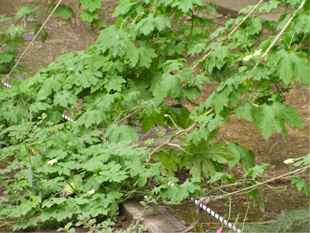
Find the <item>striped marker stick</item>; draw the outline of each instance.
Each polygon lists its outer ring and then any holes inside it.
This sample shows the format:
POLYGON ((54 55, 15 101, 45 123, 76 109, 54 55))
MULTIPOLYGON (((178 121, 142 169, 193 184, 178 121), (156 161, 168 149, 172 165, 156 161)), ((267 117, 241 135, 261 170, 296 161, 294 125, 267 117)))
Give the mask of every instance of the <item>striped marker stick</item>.
POLYGON ((223 224, 223 225, 237 233, 242 233, 240 229, 239 229, 232 223, 227 220, 222 216, 217 213, 208 207, 202 202, 199 200, 195 200, 193 199, 194 202, 198 207, 204 211, 205 211, 210 215, 223 224))

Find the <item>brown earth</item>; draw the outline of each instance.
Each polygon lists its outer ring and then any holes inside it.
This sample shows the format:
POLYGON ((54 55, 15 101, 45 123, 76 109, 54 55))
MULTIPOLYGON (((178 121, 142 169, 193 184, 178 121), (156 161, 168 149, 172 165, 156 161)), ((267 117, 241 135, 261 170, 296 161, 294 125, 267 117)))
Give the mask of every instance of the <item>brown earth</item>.
MULTIPOLYGON (((39 40, 35 41, 30 50, 23 59, 21 63, 25 68, 29 74, 33 74, 53 61, 58 56, 64 53, 74 51, 82 50, 95 41, 96 35, 91 29, 78 21, 70 22, 66 22, 63 20, 53 16, 48 22, 45 29, 48 34, 47 39, 43 42, 39 40)), ((29 3, 39 2, 41 1, 25 0, 0 0, 0 15, 5 15, 14 16, 17 10, 24 4, 29 3)), ((30 18, 27 28, 29 33, 33 32, 32 22, 43 22, 48 14, 47 4, 39 4, 40 8, 37 16, 30 18)), ((69 4, 76 8, 72 0, 66 0, 69 4)), ((24 49, 22 46, 21 50, 24 49)))

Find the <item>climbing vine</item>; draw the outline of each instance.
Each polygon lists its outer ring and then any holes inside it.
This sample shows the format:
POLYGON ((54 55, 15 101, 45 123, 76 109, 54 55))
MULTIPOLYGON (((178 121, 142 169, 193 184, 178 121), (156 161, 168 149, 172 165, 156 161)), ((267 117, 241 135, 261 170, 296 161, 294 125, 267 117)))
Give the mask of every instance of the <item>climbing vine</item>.
MULTIPOLYGON (((114 12, 115 23, 101 31, 96 42, 85 51, 65 54, 32 77, 23 81, 2 78, 4 82, 11 82, 12 88, 0 90, 0 160, 4 167, 1 171, 1 181, 6 188, 1 201, 0 217, 10 222, 15 230, 54 226, 72 228, 80 226, 98 230, 112 223, 117 215, 120 202, 132 197, 144 197, 146 201, 162 201, 177 203, 191 196, 203 193, 205 184, 232 182, 242 175, 252 183, 264 169, 264 165, 256 165, 254 153, 235 142, 229 142, 218 136, 218 130, 234 116, 254 123, 266 140, 274 133, 287 134, 287 127, 303 127, 303 123, 296 110, 285 102, 285 93, 296 83, 309 84, 309 56, 307 49, 310 32, 309 2, 301 1, 275 0, 260 4, 258 12, 268 12, 280 5, 289 9, 277 22, 264 21, 261 17, 243 16, 228 20, 222 27, 215 16, 215 7, 198 0, 179 1, 175 0, 140 1, 120 0, 114 12), (205 86, 211 84, 217 87, 206 100, 198 100, 205 86)), ((91 13, 101 8, 101 1, 81 1, 91 13)))

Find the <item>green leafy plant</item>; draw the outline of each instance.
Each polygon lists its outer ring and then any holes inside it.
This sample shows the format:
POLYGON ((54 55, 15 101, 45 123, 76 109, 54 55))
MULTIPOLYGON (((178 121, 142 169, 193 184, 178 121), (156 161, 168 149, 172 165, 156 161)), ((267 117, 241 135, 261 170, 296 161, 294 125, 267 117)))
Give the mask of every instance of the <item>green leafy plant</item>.
POLYGON ((307 230, 310 226, 310 224, 308 216, 308 211, 307 207, 302 209, 294 210, 282 213, 278 216, 276 217, 275 221, 269 224, 253 224, 245 226, 244 232, 248 232, 258 233, 267 232, 283 233, 294 232, 302 232, 307 231, 307 230))
MULTIPOLYGON (((214 8, 198 0, 178 1, 141 1, 121 0, 114 11, 115 23, 102 31, 96 42, 85 51, 65 54, 33 77, 23 81, 13 81, 13 88, 0 90, 1 149, 0 159, 5 165, 1 172, 6 189, 1 201, 0 217, 12 221, 14 230, 29 229, 40 226, 49 227, 82 227, 99 230, 102 225, 111 223, 117 215, 119 204, 129 198, 147 196, 146 200, 176 203, 202 192, 206 180, 211 189, 213 184, 230 182, 243 176, 253 181, 266 169, 266 165, 257 165, 253 153, 237 143, 224 140, 218 135, 219 129, 234 116, 253 122, 266 140, 274 133, 286 134, 288 127, 303 127, 302 121, 295 110, 285 102, 285 93, 296 83, 307 83, 304 73, 309 63, 307 55, 307 39, 310 35, 303 23, 310 5, 301 1, 291 6, 295 13, 290 25, 278 35, 278 25, 285 25, 288 18, 283 16, 279 22, 267 22, 257 17, 251 17, 235 29, 243 16, 229 21, 221 28, 212 20, 199 16, 214 13, 214 8), (196 101, 208 83, 216 84, 216 88, 206 100, 196 101), (262 28, 267 28, 274 33, 264 34, 262 28), (194 109, 189 112, 187 105, 194 109)), ((97 13, 101 6, 101 1, 83 1, 82 5, 90 22, 94 19, 88 13, 97 13)), ((270 10, 264 4, 260 10, 270 10)))
POLYGON ((73 12, 72 8, 67 5, 63 4, 60 4, 57 8, 54 14, 59 17, 63 18, 65 20, 69 20, 74 16, 74 12, 73 12))
POLYGON ((24 5, 19 9, 18 10, 15 16, 15 17, 17 20, 25 18, 29 16, 35 12, 35 8, 31 5, 24 5))
POLYGON ((17 48, 22 44, 23 40, 22 35, 23 37, 24 30, 22 27, 14 25, 10 25, 5 29, 2 30, 4 31, 0 31, 0 41, 1 45, 0 50, 0 75, 8 73, 14 62, 17 52, 17 48))
MULTIPOLYGON (((310 154, 297 158, 293 159, 291 158, 284 161, 285 164, 292 165, 292 167, 299 169, 306 168, 310 166, 310 154)), ((304 193, 305 195, 310 196, 310 186, 309 182, 305 181, 306 180, 299 176, 294 176, 292 177, 291 178, 291 183, 295 186, 297 190, 304 193)))
POLYGON ((99 19, 99 12, 102 6, 102 1, 100 0, 78 0, 81 6, 82 12, 80 13, 80 17, 82 21, 92 24, 95 24, 99 19))
POLYGON ((14 17, 6 17, 4 16, 0 17, 0 22, 3 24, 0 29, 0 75, 7 74, 10 70, 14 63, 18 48, 23 44, 24 40, 24 36, 26 29, 28 19, 30 16, 34 16, 37 8, 31 4, 24 4, 19 8, 14 17))
MULTIPOLYGON (((100 12, 102 9, 102 1, 100 0, 77 0, 77 6, 73 7, 75 6, 69 4, 63 3, 59 5, 55 11, 54 15, 68 21, 69 20, 73 18, 74 16, 78 15, 82 21, 98 28, 101 28, 104 24, 102 20, 100 18, 100 12)), ((50 4, 51 10, 55 7, 57 2, 52 0, 52 4, 50 4)))

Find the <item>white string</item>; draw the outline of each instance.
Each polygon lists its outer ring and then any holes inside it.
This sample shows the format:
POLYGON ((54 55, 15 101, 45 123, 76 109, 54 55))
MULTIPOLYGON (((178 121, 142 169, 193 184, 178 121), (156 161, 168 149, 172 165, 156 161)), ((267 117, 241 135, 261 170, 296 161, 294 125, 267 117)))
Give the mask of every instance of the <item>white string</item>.
POLYGON ((19 57, 14 65, 11 69, 9 73, 8 74, 8 78, 11 75, 14 70, 19 64, 28 51, 30 49, 34 42, 37 38, 49 20, 55 12, 62 2, 64 0, 59 0, 58 2, 47 17, 43 23, 30 42, 19 57))
MULTIPOLYGON (((64 0, 59 0, 55 6, 42 24, 41 26, 30 42, 22 53, 19 57, 14 65, 11 69, 7 76, 9 77, 17 66, 18 66, 21 61, 30 48, 41 32, 49 20, 55 12, 62 2, 64 0)), ((1 81, 1 84, 6 88, 12 88, 12 85, 9 83, 5 81, 1 81)), ((73 121, 73 119, 65 114, 62 115, 62 116, 65 120, 72 121, 73 121)))

